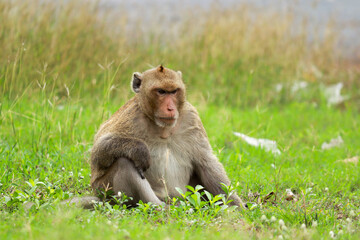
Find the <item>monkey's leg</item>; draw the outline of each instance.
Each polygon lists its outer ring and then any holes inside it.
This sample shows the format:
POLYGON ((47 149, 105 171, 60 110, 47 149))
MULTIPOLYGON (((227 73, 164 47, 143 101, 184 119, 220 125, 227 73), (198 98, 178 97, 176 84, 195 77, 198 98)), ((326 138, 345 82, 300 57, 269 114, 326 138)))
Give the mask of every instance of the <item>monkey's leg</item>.
POLYGON ((126 194, 128 196, 133 198, 133 200, 129 202, 132 206, 136 206, 136 205, 140 200, 146 203, 150 202, 155 204, 160 205, 164 204, 155 194, 149 183, 146 179, 142 179, 139 173, 135 167, 133 162, 126 158, 119 158, 114 165, 115 169, 113 177, 113 189, 115 193, 121 192, 126 194))
MULTIPOLYGON (((224 192, 222 188, 220 183, 223 183, 229 186, 230 182, 222 165, 213 154, 207 156, 206 160, 199 161, 195 169, 196 173, 197 181, 200 181, 202 186, 208 191, 214 195, 223 194, 224 192)), ((238 195, 234 193, 231 195, 230 199, 234 201, 229 204, 232 205, 243 206, 245 209, 248 206, 242 202, 238 195)))

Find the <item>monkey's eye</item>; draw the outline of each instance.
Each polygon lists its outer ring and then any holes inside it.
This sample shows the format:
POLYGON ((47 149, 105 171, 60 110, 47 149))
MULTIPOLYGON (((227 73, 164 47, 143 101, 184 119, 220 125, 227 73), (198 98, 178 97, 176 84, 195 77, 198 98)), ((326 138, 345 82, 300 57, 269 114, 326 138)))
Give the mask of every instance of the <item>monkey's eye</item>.
POLYGON ((171 94, 176 94, 178 90, 177 88, 176 90, 169 92, 171 94))
POLYGON ((166 91, 162 89, 158 89, 157 92, 159 95, 163 95, 166 94, 166 91))

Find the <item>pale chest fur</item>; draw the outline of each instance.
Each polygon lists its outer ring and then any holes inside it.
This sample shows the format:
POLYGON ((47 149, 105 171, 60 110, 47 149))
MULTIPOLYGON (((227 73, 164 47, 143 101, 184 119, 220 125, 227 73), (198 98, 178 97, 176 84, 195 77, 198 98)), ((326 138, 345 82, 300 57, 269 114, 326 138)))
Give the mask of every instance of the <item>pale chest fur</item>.
POLYGON ((184 191, 187 191, 185 186, 189 184, 190 178, 193 170, 192 163, 191 154, 185 151, 183 147, 178 144, 179 140, 175 137, 164 140, 160 139, 148 142, 151 158, 151 164, 149 169, 145 173, 145 175, 156 195, 161 199, 163 199, 167 196, 173 197, 179 195, 175 188, 180 188, 184 191))

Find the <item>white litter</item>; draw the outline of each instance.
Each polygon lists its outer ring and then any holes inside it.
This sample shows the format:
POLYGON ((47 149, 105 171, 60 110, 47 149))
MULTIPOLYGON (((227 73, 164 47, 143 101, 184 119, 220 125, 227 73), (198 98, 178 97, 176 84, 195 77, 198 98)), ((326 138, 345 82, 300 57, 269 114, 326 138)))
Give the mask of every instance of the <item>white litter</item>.
POLYGON ((281 91, 283 88, 283 84, 279 83, 275 85, 275 90, 277 93, 281 92, 281 91))
MULTIPOLYGON (((323 73, 314 65, 311 65, 310 70, 313 75, 317 78, 319 79, 323 77, 323 73)), ((333 0, 329 0, 331 1, 333 0)))
POLYGON ((242 138, 245 141, 249 144, 256 147, 260 147, 264 149, 266 151, 271 152, 276 155, 280 155, 281 153, 281 151, 277 148, 277 144, 276 141, 265 139, 257 139, 238 132, 233 132, 235 136, 242 138))
POLYGON ((295 93, 300 90, 303 89, 305 89, 308 85, 308 83, 304 81, 297 81, 296 83, 295 81, 291 88, 291 92, 294 93, 295 93))
POLYGON ((331 148, 341 146, 344 142, 342 138, 340 137, 342 136, 337 136, 339 137, 330 140, 330 142, 324 142, 321 147, 322 150, 326 150, 331 148))
POLYGON ((294 200, 296 196, 295 195, 291 190, 292 189, 286 189, 286 195, 285 199, 288 201, 294 200))
POLYGON ((348 99, 350 97, 346 96, 342 96, 341 94, 341 90, 343 87, 343 83, 341 82, 336 84, 335 84, 328 87, 325 87, 323 91, 324 95, 327 100, 328 105, 335 105, 340 103, 348 99))
POLYGON ((359 161, 359 157, 357 156, 349 158, 342 160, 337 160, 336 162, 351 163, 355 163, 353 164, 357 165, 359 161))

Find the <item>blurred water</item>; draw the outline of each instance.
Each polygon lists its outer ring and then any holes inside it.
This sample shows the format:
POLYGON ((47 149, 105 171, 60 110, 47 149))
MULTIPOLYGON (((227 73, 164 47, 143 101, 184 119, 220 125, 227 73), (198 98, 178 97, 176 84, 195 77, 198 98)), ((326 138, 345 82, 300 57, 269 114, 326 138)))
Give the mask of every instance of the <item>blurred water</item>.
MULTIPOLYGON (((281 13, 285 13, 291 9, 295 14, 297 20, 301 21, 305 16, 308 20, 309 24, 309 33, 316 31, 321 34, 330 20, 333 20, 340 34, 339 47, 344 54, 350 58, 355 58, 360 56, 359 45, 360 47, 360 0, 263 0, 224 0, 220 1, 210 0, 183 0, 179 1, 171 0, 133 0, 129 1, 123 0, 103 0, 101 3, 102 8, 111 9, 121 8, 126 10, 129 20, 137 24, 141 24, 144 30, 155 27, 164 29, 175 32, 177 28, 177 24, 181 22, 182 16, 187 10, 198 11, 209 9, 215 3, 222 8, 230 8, 235 5, 244 3, 254 5, 264 9, 281 13)), ((197 24, 202 19, 194 19, 194 24, 197 24)))

